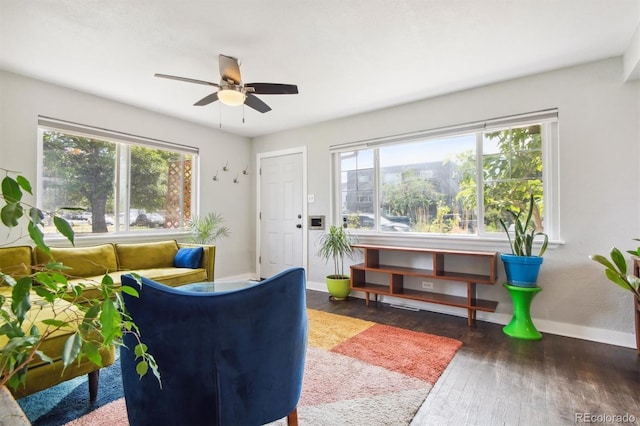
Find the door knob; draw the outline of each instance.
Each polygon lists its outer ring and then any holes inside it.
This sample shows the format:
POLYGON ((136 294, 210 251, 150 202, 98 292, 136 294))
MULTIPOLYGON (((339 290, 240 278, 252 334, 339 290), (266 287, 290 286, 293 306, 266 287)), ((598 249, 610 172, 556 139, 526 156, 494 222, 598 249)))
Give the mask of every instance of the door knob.
POLYGON ((297 224, 296 227, 296 228, 301 229, 302 227, 302 225, 301 224, 297 224))

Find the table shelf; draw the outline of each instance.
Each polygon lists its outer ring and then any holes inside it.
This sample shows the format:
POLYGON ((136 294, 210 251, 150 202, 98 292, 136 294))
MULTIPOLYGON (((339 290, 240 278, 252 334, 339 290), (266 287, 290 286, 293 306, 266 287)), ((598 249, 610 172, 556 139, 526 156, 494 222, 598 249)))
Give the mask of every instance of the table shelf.
POLYGON ((370 294, 374 294, 376 302, 380 295, 414 300, 466 309, 469 327, 475 324, 476 311, 495 312, 498 302, 476 298, 476 284, 492 285, 496 282, 497 252, 489 252, 427 249, 428 248, 409 248, 393 246, 369 245, 353 245, 353 248, 363 250, 364 254, 364 262, 351 266, 351 289, 365 292, 367 307, 370 301, 370 294), (404 277, 428 278, 436 282, 440 280, 449 282, 466 284, 467 296, 458 296, 404 287, 404 277), (390 254, 403 257, 409 256, 421 262, 430 264, 431 268, 418 268, 387 263, 381 263, 381 259, 390 254), (473 271, 449 269, 452 259, 457 259, 459 263, 473 263, 473 271), (367 280, 368 274, 387 274, 388 284, 373 283, 367 280))

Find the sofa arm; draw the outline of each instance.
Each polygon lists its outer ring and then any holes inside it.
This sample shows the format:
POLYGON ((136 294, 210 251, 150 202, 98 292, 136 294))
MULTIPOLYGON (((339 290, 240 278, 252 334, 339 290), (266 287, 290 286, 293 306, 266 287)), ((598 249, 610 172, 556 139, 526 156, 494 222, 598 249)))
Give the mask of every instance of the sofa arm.
POLYGON ((195 244, 185 243, 178 243, 178 248, 189 247, 203 247, 203 257, 201 263, 201 267, 206 270, 207 278, 208 281, 214 281, 215 261, 215 254, 216 246, 214 245, 195 244))

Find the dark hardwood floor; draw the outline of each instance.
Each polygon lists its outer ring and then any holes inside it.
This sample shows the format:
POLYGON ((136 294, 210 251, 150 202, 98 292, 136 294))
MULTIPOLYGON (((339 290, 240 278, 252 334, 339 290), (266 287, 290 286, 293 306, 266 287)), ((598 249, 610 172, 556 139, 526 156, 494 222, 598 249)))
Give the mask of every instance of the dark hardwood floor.
POLYGON ((640 424, 640 358, 634 349, 620 347, 543 333, 541 341, 528 341, 511 338, 503 333, 501 325, 478 321, 475 327, 468 328, 466 318, 423 311, 415 312, 374 303, 366 307, 363 299, 353 298, 343 302, 329 300, 327 293, 308 290, 307 305, 311 308, 461 340, 463 345, 430 393, 414 419, 413 425, 561 425, 587 423, 612 424, 640 424))

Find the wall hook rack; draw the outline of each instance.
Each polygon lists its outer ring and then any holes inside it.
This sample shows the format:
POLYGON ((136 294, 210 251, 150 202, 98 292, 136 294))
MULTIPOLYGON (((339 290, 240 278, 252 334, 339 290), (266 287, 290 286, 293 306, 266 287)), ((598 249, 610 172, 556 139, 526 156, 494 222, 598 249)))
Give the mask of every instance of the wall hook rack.
POLYGON ((227 172, 228 170, 229 172, 228 162, 228 160, 225 165, 223 167, 223 171, 227 172))
POLYGON ((237 176, 233 179, 233 183, 239 183, 239 175, 235 175, 237 176))
POLYGON ((243 175, 248 175, 248 164, 242 172, 243 175))
POLYGON ((215 175, 212 178, 213 181, 218 181, 218 175, 219 171, 217 170, 215 175))

